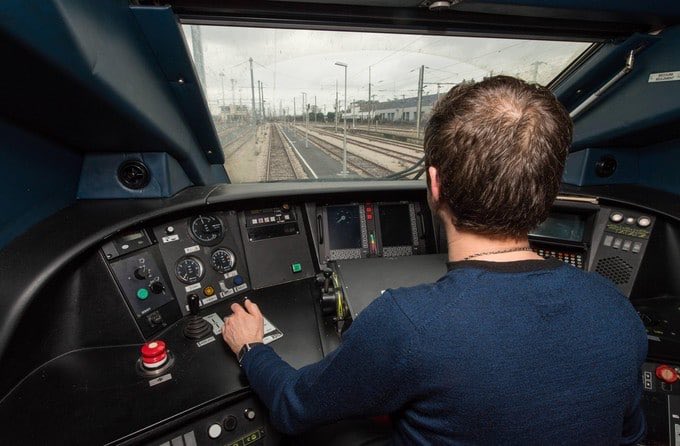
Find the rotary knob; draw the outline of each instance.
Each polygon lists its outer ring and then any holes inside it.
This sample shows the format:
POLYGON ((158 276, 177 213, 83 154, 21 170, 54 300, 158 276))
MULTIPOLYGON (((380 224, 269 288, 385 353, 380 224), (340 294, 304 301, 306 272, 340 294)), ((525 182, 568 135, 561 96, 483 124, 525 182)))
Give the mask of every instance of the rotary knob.
POLYGON ((134 273, 135 278, 139 280, 144 280, 150 276, 150 270, 144 265, 142 265, 135 269, 133 275, 134 273))

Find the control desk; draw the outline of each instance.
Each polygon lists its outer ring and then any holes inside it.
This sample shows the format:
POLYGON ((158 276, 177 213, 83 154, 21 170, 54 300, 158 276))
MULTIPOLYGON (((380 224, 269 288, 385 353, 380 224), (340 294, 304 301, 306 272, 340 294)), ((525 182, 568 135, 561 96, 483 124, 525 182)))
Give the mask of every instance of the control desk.
MULTIPOLYGON (((49 355, 47 363, 34 351, 12 350, 9 357, 15 359, 2 381, 8 390, 0 404, 0 416, 15 428, 0 435, 4 445, 28 440, 35 443, 72 442, 72 432, 58 427, 75 425, 85 444, 279 444, 281 437, 271 426, 267 411, 250 391, 233 355, 220 339, 220 327, 232 304, 247 297, 259 305, 266 319, 265 340, 289 363, 297 368, 320 360, 341 342, 343 332, 383 289, 438 280, 446 271, 446 240, 438 221, 429 212, 424 192, 418 191, 395 201, 385 194, 360 194, 311 198, 305 202, 261 200, 258 206, 224 203, 169 213, 117 233, 79 261, 68 277, 42 297, 42 313, 57 315, 52 333, 65 333, 65 327, 83 327, 73 346, 49 355), (32 419, 42 419, 43 429, 32 429, 30 419, 21 416, 30 400, 45 403, 31 406, 32 419), (74 292, 96 288, 96 295, 74 299, 74 292), (107 419, 96 415, 106 407, 107 419), (77 311, 62 311, 77 305, 77 311)), ((680 307, 671 297, 645 291, 653 267, 648 259, 661 232, 668 230, 668 224, 652 213, 610 203, 564 197, 557 201, 548 219, 529 234, 531 247, 543 257, 555 257, 577 268, 596 272, 607 278, 637 306, 650 334, 650 361, 643 372, 648 418, 654 438, 666 440, 676 424, 676 358, 679 353, 680 317, 673 316, 680 307)), ((18 330, 18 335, 36 345, 47 345, 41 334, 28 324, 18 330)))

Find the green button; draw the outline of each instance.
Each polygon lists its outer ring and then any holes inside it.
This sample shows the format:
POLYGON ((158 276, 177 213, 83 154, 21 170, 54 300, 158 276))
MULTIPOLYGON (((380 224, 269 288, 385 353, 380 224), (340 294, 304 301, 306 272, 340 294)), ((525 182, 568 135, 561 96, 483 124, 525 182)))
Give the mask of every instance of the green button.
POLYGON ((291 266, 293 273, 298 273, 302 271, 302 267, 300 263, 293 263, 291 266))
POLYGON ((137 296, 140 300, 144 300, 148 298, 149 294, 149 291, 145 288, 142 288, 138 289, 136 294, 137 296))

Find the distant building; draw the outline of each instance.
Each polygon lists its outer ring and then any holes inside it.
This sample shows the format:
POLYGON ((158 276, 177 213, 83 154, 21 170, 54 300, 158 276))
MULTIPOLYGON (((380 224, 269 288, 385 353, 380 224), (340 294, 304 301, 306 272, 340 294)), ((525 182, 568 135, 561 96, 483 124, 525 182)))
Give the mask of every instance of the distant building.
MULTIPOLYGON (((373 116, 381 121, 388 121, 415 122, 417 117, 417 97, 411 97, 409 98, 399 99, 383 102, 379 102, 374 104, 373 116)), ((423 118, 429 115, 439 95, 433 93, 432 95, 422 95, 421 117, 423 118)))
POLYGON ((224 106, 220 106, 220 115, 223 120, 228 121, 244 121, 250 119, 250 114, 247 106, 243 105, 228 105, 224 106))

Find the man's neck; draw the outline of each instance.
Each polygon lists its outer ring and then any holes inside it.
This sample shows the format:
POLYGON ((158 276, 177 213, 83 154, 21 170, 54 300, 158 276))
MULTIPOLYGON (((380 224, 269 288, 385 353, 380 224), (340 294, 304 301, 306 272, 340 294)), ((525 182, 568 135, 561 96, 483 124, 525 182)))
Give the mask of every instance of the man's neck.
POLYGON ((501 239, 497 238, 492 238, 468 232, 463 232, 457 231, 451 224, 445 224, 446 228, 448 248, 448 261, 459 261, 464 260, 471 256, 476 260, 503 262, 523 260, 542 260, 542 258, 533 252, 519 249, 530 247, 527 236, 518 239, 510 238, 501 239), (509 252, 499 252, 501 251, 511 251, 509 252))

